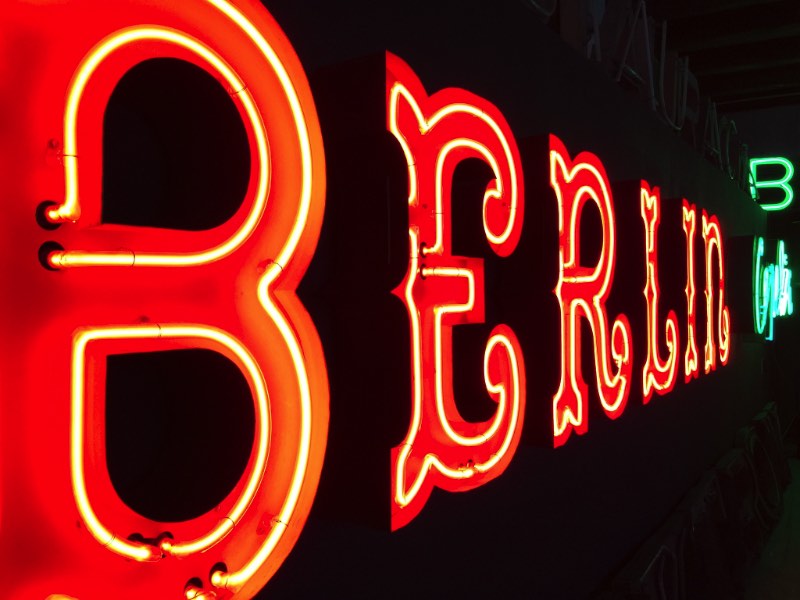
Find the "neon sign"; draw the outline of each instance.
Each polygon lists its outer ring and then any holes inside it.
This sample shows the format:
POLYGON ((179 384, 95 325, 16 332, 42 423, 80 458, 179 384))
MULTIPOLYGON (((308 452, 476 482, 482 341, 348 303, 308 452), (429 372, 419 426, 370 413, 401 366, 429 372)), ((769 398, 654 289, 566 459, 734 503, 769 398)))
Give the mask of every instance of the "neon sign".
POLYGON ((586 418, 588 390, 581 373, 580 351, 581 339, 579 318, 587 319, 593 334, 596 384, 603 410, 612 419, 619 417, 624 410, 630 391, 630 379, 632 370, 631 327, 626 315, 620 315, 612 324, 610 336, 605 304, 610 292, 616 259, 614 210, 609 183, 603 165, 595 155, 584 152, 571 159, 563 143, 554 136, 550 136, 550 169, 551 185, 555 192, 559 211, 559 279, 555 289, 561 310, 561 381, 553 402, 554 446, 565 444, 572 430, 579 434, 586 432, 588 426, 586 418), (582 209, 589 200, 599 208, 602 221, 602 249, 596 266, 579 265, 580 249, 579 223, 582 209))
POLYGON ((3 497, 2 559, 7 573, 25 573, 6 582, 6 594, 17 598, 92 598, 118 596, 124 581, 126 597, 250 598, 261 589, 293 547, 310 509, 319 477, 327 433, 328 385, 322 349, 313 323, 294 293, 316 246, 323 213, 325 171, 320 128, 305 75, 284 34, 263 8, 252 3, 212 0, 168 6, 124 0, 109 14, 95 0, 79 0, 61 5, 13 3, 5 15, 18 31, 48 31, 40 56, 38 86, 21 103, 33 102, 34 115, 23 132, 26 140, 60 140, 60 162, 50 171, 22 178, 21 198, 60 198, 46 206, 40 230, 28 207, 5 206, 9 222, 31 227, 42 262, 12 258, 5 267, 8 278, 28 282, 34 296, 52 299, 37 310, 9 314, 19 340, 3 354, 3 397, 17 399, 16 416, 1 423, 6 457, 12 447, 16 465, 3 463, 3 481, 18 494, 3 497), (146 518, 126 506, 113 487, 106 462, 105 395, 107 359, 115 355, 183 349, 202 348, 224 355, 242 372, 253 398, 256 431, 244 474, 215 509, 184 521, 164 523, 146 518), (227 222, 206 231, 180 231, 102 223, 102 122, 108 97, 126 71, 154 56, 180 59, 198 65, 228 90, 250 140, 250 182, 242 206, 227 222), (31 542, 40 550, 33 554, 14 550, 31 542), (46 376, 31 372, 47 356, 46 376), (213 290, 198 301, 197 290, 213 290))
MULTIPOLYGON (((550 141, 551 185, 556 194, 559 210, 559 237, 560 275, 555 291, 561 310, 561 381, 553 400, 553 424, 554 446, 564 445, 573 430, 580 435, 589 429, 586 421, 588 388, 581 375, 579 317, 587 319, 593 334, 596 387, 602 408, 609 418, 616 419, 623 413, 629 396, 633 356, 631 324, 623 313, 614 321, 609 339, 606 303, 613 280, 616 259, 614 206, 607 177, 602 163, 595 155, 583 152, 571 160, 562 142, 551 134, 550 141), (583 207, 589 200, 599 208, 602 225, 602 244, 597 266, 580 265, 580 218, 583 207)), ((660 193, 643 181, 640 190, 640 209, 645 231, 646 282, 644 292, 647 309, 647 346, 642 383, 643 401, 647 404, 653 393, 666 394, 674 388, 677 373, 679 348, 677 316, 673 310, 668 313, 665 326, 666 360, 659 356, 657 326, 659 287, 657 263, 657 233, 660 220, 660 193)), ((717 356, 723 365, 728 363, 730 346, 730 315, 725 299, 724 274, 724 255, 718 218, 703 211, 701 228, 705 251, 706 344, 704 348, 705 374, 716 368, 717 356)), ((697 208, 684 199, 682 209, 686 248, 687 281, 685 289, 687 304, 687 339, 683 362, 686 383, 699 375, 699 361, 696 338, 696 288, 694 266, 694 246, 697 227, 697 208)))
POLYGON ((778 240, 776 259, 774 263, 766 263, 765 258, 765 241, 763 237, 758 236, 754 239, 753 258, 753 303, 755 331, 770 341, 774 339, 774 318, 779 317, 785 317, 793 314, 792 271, 788 266, 788 257, 783 240, 778 240))
MULTIPOLYGON (((463 90, 447 89, 429 97, 413 71, 395 55, 387 57, 387 127, 402 148, 407 165, 409 197, 409 266, 405 279, 395 292, 405 303, 411 327, 412 418, 406 437, 392 452, 392 528, 404 526, 418 514, 434 487, 460 492, 477 486, 502 473, 516 446, 524 403, 524 367, 521 350, 512 331, 502 325, 491 333, 484 358, 486 387, 490 395, 502 388, 494 419, 483 423, 466 423, 459 414, 452 394, 451 326, 483 321, 484 281, 482 260, 452 255, 450 217, 452 213, 451 182, 456 163, 471 156, 489 164, 495 176, 484 195, 483 224, 487 243, 499 256, 509 256, 517 242, 522 222, 521 171, 513 136, 496 108, 463 90), (487 369, 494 349, 500 347, 505 379, 500 388, 487 369)), ((550 174, 559 209, 560 273, 555 292, 561 308, 561 382, 553 401, 553 434, 555 447, 564 444, 573 430, 579 434, 587 432, 588 387, 581 375, 579 317, 587 320, 593 333, 596 385, 602 408, 611 419, 621 416, 628 401, 633 364, 632 327, 623 313, 609 326, 605 305, 613 280, 616 257, 614 204, 604 167, 597 156, 584 152, 571 159, 562 141, 550 135, 550 174), (594 202, 601 215, 602 248, 596 266, 580 265, 580 220, 584 204, 594 202)), ((679 349, 677 318, 674 311, 668 312, 665 331, 668 356, 663 360, 658 351, 658 302, 657 233, 660 220, 660 192, 642 181, 640 205, 645 232, 646 280, 644 292, 647 308, 648 347, 643 372, 643 399, 646 404, 653 393, 666 394, 675 386, 679 349)), ((718 330, 720 362, 727 363, 730 319, 724 296, 724 265, 719 222, 703 212, 702 233, 705 244, 708 336, 718 330), (715 287, 711 269, 717 256, 718 283, 715 287), (719 300, 716 328, 712 321, 716 296, 719 300)), ((696 209, 684 201, 683 225, 687 241, 688 344, 685 359, 687 381, 699 374, 695 330, 693 250, 696 227, 696 209)), ((706 373, 716 366, 717 348, 712 338, 705 346, 706 373)))
MULTIPOLYGON (((129 597, 248 598, 260 590, 290 552, 306 520, 317 487, 327 434, 328 388, 325 364, 314 324, 297 297, 296 288, 315 249, 322 220, 325 172, 320 128, 305 76, 287 40, 266 12, 232 0, 209 0, 175 8, 124 0, 122 17, 94 17, 97 0, 77 0, 59 7, 43 21, 41 8, 26 4, 12 9, 15 26, 53 30, 35 96, 37 119, 25 124, 25 138, 48 139, 51 131, 64 142, 57 173, 26 173, 19 198, 59 198, 45 207, 42 228, 33 222, 31 206, 8 205, 8 223, 28 225, 25 260, 7 256, 8 277, 29 283, 39 303, 23 315, 9 313, 4 325, 15 345, 5 348, 0 384, 10 402, 0 426, 6 456, 13 454, 16 464, 0 463, 3 484, 19 492, 3 494, 2 558, 9 572, 25 574, 5 586, 10 596, 26 598, 87 598, 118 595, 121 580, 129 597), (106 464, 104 417, 107 361, 110 356, 200 347, 227 357, 241 371, 253 398, 255 437, 245 473, 216 509, 179 523, 155 522, 126 507, 115 491, 106 464), (207 231, 190 232, 104 224, 101 217, 102 113, 111 90, 132 67, 155 54, 196 63, 230 91, 247 133, 251 159, 250 184, 242 207, 228 222, 207 231), (33 544, 45 551, 21 557, 16 548, 33 544), (67 33, 59 26, 65 16, 78 27, 67 33), (40 249, 43 266, 30 258, 40 249)), ((404 438, 391 452, 391 526, 397 530, 417 517, 435 488, 466 492, 503 474, 520 443, 528 391, 523 349, 511 326, 493 323, 483 345, 483 388, 496 407, 491 419, 470 422, 458 412, 453 383, 453 327, 486 321, 486 276, 482 257, 457 255, 454 246, 452 185, 456 166, 468 158, 482 161, 493 171, 480 208, 484 240, 501 260, 513 255, 522 237, 525 207, 523 171, 514 134, 498 108, 463 89, 444 89, 429 96, 411 68, 394 54, 385 55, 385 125, 403 151, 408 181, 408 271, 394 291, 409 317, 411 416, 404 438)), ((558 281, 554 291, 560 307, 560 383, 551 403, 554 447, 588 431, 590 388, 582 375, 582 325, 591 329, 595 389, 604 413, 613 420, 622 415, 635 385, 633 329, 626 314, 607 314, 618 254, 617 217, 608 176, 599 156, 583 151, 572 157, 559 137, 550 135, 547 164, 558 211, 558 281), (595 265, 581 263, 581 217, 590 202, 600 211, 600 252, 595 265)), ((704 373, 730 360, 730 314, 725 301, 723 237, 718 219, 684 200, 681 223, 686 239, 686 343, 682 353, 677 315, 659 306, 658 233, 661 222, 660 190, 642 181, 638 204, 644 229, 644 300, 648 346, 642 350, 642 402, 673 390, 682 358, 686 381, 699 376, 694 249, 698 228, 704 244, 706 319, 704 373)), ((772 318, 792 313, 791 274, 782 241, 775 265, 763 265, 763 239, 754 254, 756 320, 772 332, 772 318)))
POLYGON ((411 345, 412 419, 405 438, 392 452, 392 529, 398 529, 412 520, 423 507, 434 486, 453 491, 469 490, 499 476, 505 469, 519 441, 525 404, 526 385, 522 353, 513 330, 501 324, 492 329, 484 351, 484 379, 488 395, 498 404, 495 416, 483 424, 464 421, 456 407, 452 386, 452 326, 484 321, 483 260, 452 255, 452 210, 451 183, 457 163, 470 157, 486 161, 495 177, 484 192, 483 225, 487 245, 499 256, 511 255, 519 239, 524 213, 521 163, 512 132, 498 110, 483 99, 459 89, 445 89, 429 97, 411 68, 396 56, 386 54, 387 127, 402 147, 407 162, 409 197, 409 266, 405 280, 395 292, 403 301, 409 314, 411 345))
POLYGON ((704 353, 704 369, 706 374, 716 368, 717 351, 714 339, 717 337, 719 359, 722 365, 728 364, 730 345, 730 312, 725 302, 724 287, 724 257, 720 227, 717 216, 710 216, 703 210, 702 215, 702 235, 705 247, 705 261, 706 283, 705 291, 707 332, 704 353), (714 302, 715 298, 713 280, 714 266, 717 267, 718 281, 718 299, 716 311, 717 320, 716 325, 716 337, 713 317, 715 313, 714 302), (717 257, 716 265, 713 260, 713 256, 717 257))
POLYGON ((641 213, 645 228, 646 262, 646 283, 644 294, 647 304, 647 336, 648 341, 647 356, 643 370, 643 396, 645 404, 649 401, 654 391, 659 394, 666 394, 673 389, 676 379, 678 351, 679 346, 677 318, 673 310, 668 313, 665 328, 665 340, 668 350, 667 360, 660 359, 658 348, 658 300, 660 292, 658 272, 657 233, 661 217, 660 212, 660 195, 658 187, 651 190, 646 181, 641 183, 641 213))
POLYGON ((697 225, 697 211, 695 206, 684 199, 682 207, 683 227, 686 243, 686 265, 687 279, 685 290, 687 305, 687 343, 684 358, 684 375, 686 383, 699 376, 699 363, 696 336, 696 290, 694 260, 694 247, 697 225))
POLYGON ((772 202, 759 202, 760 207, 767 211, 777 211, 786 209, 791 205, 794 195, 791 181, 794 175, 794 168, 791 162, 783 157, 751 158, 750 163, 751 182, 750 191, 754 200, 759 200, 761 190, 768 190, 777 189, 782 191, 784 197, 779 200, 772 202), (781 167, 784 174, 776 179, 765 179, 759 176, 759 171, 765 168, 781 167))

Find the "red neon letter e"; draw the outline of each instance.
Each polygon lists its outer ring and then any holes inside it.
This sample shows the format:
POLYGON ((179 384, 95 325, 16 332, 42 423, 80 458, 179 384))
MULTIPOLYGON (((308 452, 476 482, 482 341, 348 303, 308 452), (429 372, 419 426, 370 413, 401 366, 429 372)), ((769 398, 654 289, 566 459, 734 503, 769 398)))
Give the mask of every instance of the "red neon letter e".
POLYGON ((467 158, 479 158, 491 167, 495 175, 485 191, 483 209, 484 232, 489 245, 499 256, 509 256, 518 242, 523 219, 522 171, 518 151, 511 130, 499 111, 485 100, 459 89, 445 89, 429 97, 411 68, 397 57, 387 53, 387 127, 402 146, 408 166, 409 188, 409 267, 405 280, 395 293, 402 298, 409 314, 411 343, 412 419, 405 440, 392 451, 392 529, 396 529, 410 522, 423 507, 434 486, 456 492, 475 488, 504 472, 520 439, 525 401, 525 374, 521 350, 513 332, 505 325, 495 326, 486 342, 483 371, 486 390, 498 406, 494 418, 482 423, 469 423, 460 416, 453 397, 451 333, 453 325, 483 322, 484 303, 483 260, 452 255, 451 194, 453 173, 457 164, 467 158))

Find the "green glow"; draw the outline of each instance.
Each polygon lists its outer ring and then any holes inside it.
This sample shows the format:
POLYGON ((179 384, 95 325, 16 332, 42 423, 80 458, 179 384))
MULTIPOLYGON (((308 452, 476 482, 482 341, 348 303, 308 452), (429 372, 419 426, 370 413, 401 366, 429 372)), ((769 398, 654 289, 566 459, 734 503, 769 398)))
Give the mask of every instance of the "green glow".
POLYGON ((783 239, 777 242, 777 251, 776 262, 768 264, 764 262, 765 246, 764 238, 757 236, 754 241, 753 257, 753 302, 754 330, 760 335, 764 335, 767 340, 774 340, 774 317, 785 317, 793 314, 792 279, 792 271, 788 266, 788 257, 783 239))
POLYGON ((760 204, 761 208, 768 211, 776 211, 785 209, 792 203, 794 195, 790 182, 794 174, 794 168, 791 162, 783 157, 765 157, 763 158, 755 158, 750 160, 751 184, 750 188, 752 199, 757 200, 759 189, 777 188, 782 189, 784 193, 784 198, 780 202, 760 204), (758 166, 779 165, 783 167, 784 171, 784 177, 774 180, 759 180, 758 175, 758 166))
POLYGON ((778 257, 776 273, 776 286, 779 291, 777 297, 776 316, 787 316, 793 314, 792 282, 791 284, 792 270, 788 268, 788 256, 785 251, 785 245, 783 240, 778 241, 778 257))
POLYGON ((753 285, 753 295, 754 325, 756 333, 763 336, 769 314, 769 302, 771 285, 764 286, 765 283, 769 284, 770 279, 764 277, 767 270, 762 268, 762 264, 764 255, 764 237, 756 236, 754 246, 753 285))

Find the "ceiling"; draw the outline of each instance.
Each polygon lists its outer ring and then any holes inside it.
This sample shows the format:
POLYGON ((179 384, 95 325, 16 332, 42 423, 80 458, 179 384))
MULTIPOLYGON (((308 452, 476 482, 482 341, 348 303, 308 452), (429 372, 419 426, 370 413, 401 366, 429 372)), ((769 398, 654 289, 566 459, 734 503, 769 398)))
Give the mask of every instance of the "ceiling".
POLYGON ((667 21, 669 47, 689 59, 689 68, 697 78, 701 92, 716 102, 720 111, 726 113, 775 107, 800 103, 800 0, 648 0, 647 9, 655 19, 667 21))

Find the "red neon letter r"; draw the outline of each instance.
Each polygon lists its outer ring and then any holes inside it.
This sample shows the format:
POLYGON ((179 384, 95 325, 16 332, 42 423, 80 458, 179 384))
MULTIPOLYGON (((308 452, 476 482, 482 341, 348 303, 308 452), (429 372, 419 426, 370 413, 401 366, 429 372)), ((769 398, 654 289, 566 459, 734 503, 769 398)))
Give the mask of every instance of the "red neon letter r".
POLYGON ((550 135, 550 161, 551 183, 557 197, 559 212, 559 243, 560 273, 555 292, 560 304, 562 348, 561 357, 561 381, 553 402, 554 446, 564 445, 573 429, 579 434, 586 433, 588 426, 586 417, 588 388, 581 374, 581 338, 579 318, 587 319, 593 333, 596 383, 603 411, 612 419, 622 415, 629 393, 632 367, 631 328, 626 315, 620 315, 613 323, 610 341, 605 303, 610 292, 615 263, 615 230, 614 211, 610 188, 602 163, 594 154, 582 152, 572 160, 562 142, 557 137, 550 135), (597 204, 602 220, 602 251, 596 266, 580 266, 580 240, 579 227, 582 208, 588 200, 597 204))

